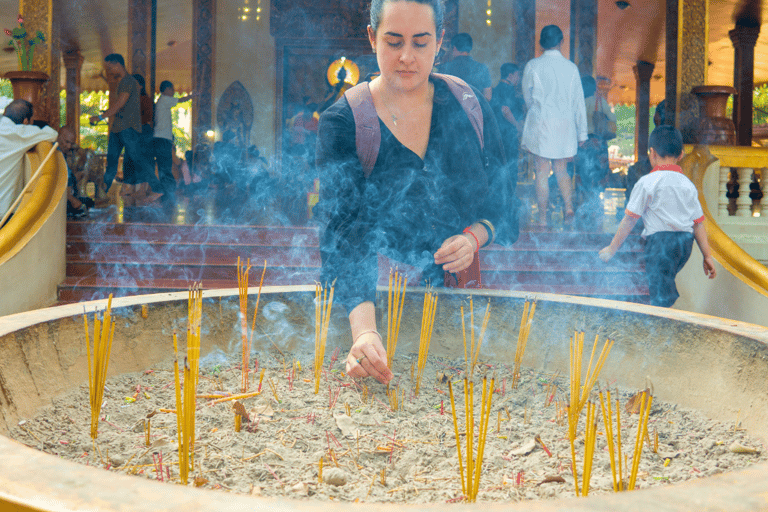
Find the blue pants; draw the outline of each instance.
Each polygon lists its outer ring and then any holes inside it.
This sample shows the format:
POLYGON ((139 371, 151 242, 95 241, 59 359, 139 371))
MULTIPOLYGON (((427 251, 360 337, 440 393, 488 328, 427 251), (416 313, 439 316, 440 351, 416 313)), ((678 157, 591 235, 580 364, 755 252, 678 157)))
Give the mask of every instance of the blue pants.
POLYGON ((679 296, 675 283, 675 277, 690 258, 694 237, 692 233, 682 232, 657 232, 647 237, 644 250, 645 266, 645 272, 648 280, 651 304, 655 306, 666 307, 671 307, 679 296))
POLYGON ((154 172, 154 165, 147 159, 147 153, 142 147, 143 141, 142 134, 131 128, 127 128, 119 132, 110 132, 108 142, 107 165, 104 177, 104 182, 108 191, 116 175, 120 155, 125 147, 125 156, 131 160, 136 171, 137 176, 127 178, 126 182, 130 184, 147 182, 154 192, 163 192, 163 188, 154 172))

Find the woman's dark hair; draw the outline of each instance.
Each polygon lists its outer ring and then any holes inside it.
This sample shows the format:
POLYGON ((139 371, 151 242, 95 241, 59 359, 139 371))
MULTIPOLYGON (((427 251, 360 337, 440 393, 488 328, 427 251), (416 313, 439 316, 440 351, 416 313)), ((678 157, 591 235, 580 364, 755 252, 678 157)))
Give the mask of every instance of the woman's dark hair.
POLYGON ((382 11, 385 4, 389 2, 404 1, 410 1, 416 3, 428 5, 432 7, 433 11, 434 19, 436 30, 436 37, 439 37, 443 29, 444 17, 444 9, 443 0, 372 0, 370 10, 370 25, 375 33, 377 31, 380 24, 382 11))
POLYGON ((563 34, 561 29, 556 25, 547 25, 542 29, 540 37, 540 44, 544 50, 548 50, 553 48, 557 46, 563 39, 563 34))
POLYGON ((146 87, 146 83, 144 77, 140 74, 137 73, 132 75, 133 77, 138 83, 140 87, 140 94, 143 95, 147 95, 146 87))
POLYGON ((592 76, 588 75, 581 76, 581 80, 584 96, 586 98, 594 95, 597 89, 596 80, 592 76))

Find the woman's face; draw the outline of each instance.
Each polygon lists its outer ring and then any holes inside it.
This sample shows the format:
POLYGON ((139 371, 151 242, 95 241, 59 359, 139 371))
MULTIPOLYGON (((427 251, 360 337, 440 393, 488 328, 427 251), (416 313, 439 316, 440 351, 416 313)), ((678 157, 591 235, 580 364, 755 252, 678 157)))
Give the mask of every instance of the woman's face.
POLYGON ((369 25, 368 29, 369 39, 376 55, 382 78, 389 86, 402 91, 413 90, 426 82, 434 64, 435 57, 440 47, 443 34, 436 34, 433 9, 430 5, 403 0, 387 1, 383 7, 378 29, 375 34, 369 25))

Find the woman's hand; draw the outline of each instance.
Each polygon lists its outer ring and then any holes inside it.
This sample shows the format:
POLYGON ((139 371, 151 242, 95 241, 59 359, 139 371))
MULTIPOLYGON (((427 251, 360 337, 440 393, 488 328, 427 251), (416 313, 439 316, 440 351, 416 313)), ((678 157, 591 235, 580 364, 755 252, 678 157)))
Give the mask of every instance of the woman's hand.
POLYGON ((476 251, 474 238, 470 235, 464 234, 460 234, 451 237, 444 241, 442 245, 434 255, 436 265, 442 265, 445 271, 455 273, 466 269, 472 264, 476 251))
POLYGON ((346 360, 346 368, 347 374, 353 377, 364 377, 371 376, 383 384, 387 384, 394 377, 391 371, 387 366, 387 355, 382 343, 381 337, 374 330, 360 334, 350 350, 346 360))

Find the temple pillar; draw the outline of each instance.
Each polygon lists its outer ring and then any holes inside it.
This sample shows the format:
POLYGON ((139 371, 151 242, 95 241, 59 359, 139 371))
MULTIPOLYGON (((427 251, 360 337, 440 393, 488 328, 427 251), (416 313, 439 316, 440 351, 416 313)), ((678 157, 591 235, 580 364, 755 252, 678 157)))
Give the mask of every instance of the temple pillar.
POLYGON ((194 0, 193 4, 192 65, 192 88, 196 95, 192 112, 192 148, 194 149, 201 143, 207 143, 206 132, 213 129, 214 97, 214 65, 216 30, 216 0, 194 0))
POLYGON ((734 71, 734 88, 738 91, 734 98, 734 106, 733 110, 735 127, 737 132, 737 144, 743 146, 752 146, 752 120, 754 77, 754 49, 760 30, 760 26, 746 26, 737 24, 735 28, 728 33, 733 43, 735 52, 734 71))
POLYGON ((81 105, 80 101, 81 87, 81 71, 84 58, 78 49, 62 53, 66 72, 65 86, 66 94, 66 125, 72 128, 75 134, 77 143, 79 144, 80 121, 81 105))
POLYGON ((597 21, 597 0, 571 0, 570 43, 570 58, 577 66, 581 75, 594 76, 594 64, 596 49, 597 21))
POLYGON ((515 61, 522 69, 528 61, 534 58, 537 43, 536 32, 536 0, 514 0, 513 4, 515 25, 515 61))
POLYGON ((60 124, 60 74, 61 70, 60 61, 61 56, 60 41, 61 0, 19 0, 19 13, 24 17, 24 24, 28 33, 33 34, 40 30, 45 35, 46 45, 36 45, 31 70, 44 72, 51 78, 43 86, 40 97, 40 103, 34 113, 34 119, 44 121, 57 130, 60 124))
POLYGON ((686 142, 694 142, 698 127, 698 99, 690 92, 693 87, 706 84, 708 61, 708 22, 709 0, 666 0, 666 119, 668 124, 673 124, 680 129, 686 142))
POLYGON ((650 81, 652 77, 655 66, 655 64, 639 60, 633 68, 636 80, 636 100, 635 159, 636 161, 647 153, 648 149, 649 119, 650 113, 650 81))
POLYGON ((128 40, 126 60, 126 67, 130 74, 140 73, 147 80, 149 77, 149 60, 150 48, 149 44, 150 26, 150 0, 129 0, 128 5, 128 40))

